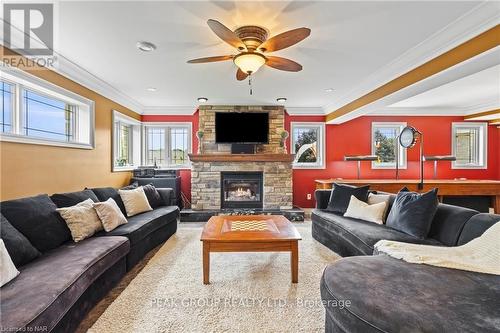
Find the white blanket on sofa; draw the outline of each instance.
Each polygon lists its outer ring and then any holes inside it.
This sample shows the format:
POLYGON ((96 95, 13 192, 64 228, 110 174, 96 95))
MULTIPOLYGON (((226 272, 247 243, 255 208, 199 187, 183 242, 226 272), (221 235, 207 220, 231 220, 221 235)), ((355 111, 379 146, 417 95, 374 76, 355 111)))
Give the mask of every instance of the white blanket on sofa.
POLYGON ((491 274, 500 275, 500 223, 496 223, 486 231, 479 237, 461 246, 453 247, 446 247, 412 244, 394 241, 384 240, 378 241, 375 245, 375 249, 380 253, 384 253, 392 257, 412 263, 424 264, 455 269, 491 274))

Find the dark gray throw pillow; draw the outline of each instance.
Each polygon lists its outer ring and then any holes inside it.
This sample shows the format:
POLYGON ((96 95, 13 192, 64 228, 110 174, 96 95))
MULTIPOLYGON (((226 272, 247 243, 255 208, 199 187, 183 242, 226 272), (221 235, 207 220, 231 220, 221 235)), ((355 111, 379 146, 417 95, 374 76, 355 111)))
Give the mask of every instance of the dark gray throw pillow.
POLYGON ((158 207, 162 205, 163 204, 161 196, 153 184, 148 184, 143 186, 144 191, 148 201, 150 205, 153 209, 158 207))
POLYGON ((368 200, 369 185, 358 187, 353 186, 344 184, 340 184, 334 183, 334 187, 331 192, 330 199, 326 210, 331 212, 343 214, 345 213, 347 209, 352 195, 358 199, 365 202, 368 200))
POLYGON ((100 201, 103 202, 111 198, 115 201, 122 212, 126 217, 126 210, 123 202, 118 192, 115 188, 110 187, 106 187, 104 188, 93 188, 91 189, 100 201))
POLYGON ((2 202, 0 206, 1 212, 13 226, 25 236, 39 251, 44 252, 58 247, 67 241, 71 240, 71 234, 65 222, 56 210, 56 206, 46 194, 36 196, 2 202))
POLYGON ((55 203, 58 208, 62 208, 69 207, 73 206, 88 199, 90 199, 95 202, 98 202, 99 200, 92 190, 87 189, 82 191, 65 193, 58 193, 54 194, 49 198, 55 203))
POLYGON ((407 188, 403 188, 397 195, 387 218, 386 225, 389 227, 421 239, 425 239, 429 233, 430 227, 438 206, 438 200, 437 195, 438 189, 434 189, 428 192, 421 194, 414 192, 410 192, 407 188))
POLYGON ((42 254, 33 246, 25 236, 12 226, 8 220, 4 216, 0 214, 0 237, 4 242, 6 248, 15 266, 18 267, 26 264, 38 257, 42 254))

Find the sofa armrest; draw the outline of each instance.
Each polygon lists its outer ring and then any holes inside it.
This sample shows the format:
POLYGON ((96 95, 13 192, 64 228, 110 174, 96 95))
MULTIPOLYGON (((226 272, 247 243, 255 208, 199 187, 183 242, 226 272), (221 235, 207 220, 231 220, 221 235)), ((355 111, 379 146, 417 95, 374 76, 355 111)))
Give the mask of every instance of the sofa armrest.
POLYGON ((318 209, 326 209, 328 205, 332 189, 321 189, 315 191, 316 207, 318 209))
POLYGON ((158 191, 165 206, 173 206, 177 205, 174 195, 174 192, 172 188, 157 188, 158 191))

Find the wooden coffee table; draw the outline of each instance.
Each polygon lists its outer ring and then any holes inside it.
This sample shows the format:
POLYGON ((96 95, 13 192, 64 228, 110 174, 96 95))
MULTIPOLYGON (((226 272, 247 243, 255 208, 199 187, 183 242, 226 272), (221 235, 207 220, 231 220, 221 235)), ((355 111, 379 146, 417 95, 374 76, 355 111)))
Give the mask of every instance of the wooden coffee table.
POLYGON ((222 215, 213 217, 206 223, 200 239, 203 243, 203 284, 209 284, 210 257, 210 252, 291 252, 291 269, 292 283, 298 283, 298 241, 301 240, 301 236, 291 222, 283 216, 267 215, 239 216, 228 216, 222 215))

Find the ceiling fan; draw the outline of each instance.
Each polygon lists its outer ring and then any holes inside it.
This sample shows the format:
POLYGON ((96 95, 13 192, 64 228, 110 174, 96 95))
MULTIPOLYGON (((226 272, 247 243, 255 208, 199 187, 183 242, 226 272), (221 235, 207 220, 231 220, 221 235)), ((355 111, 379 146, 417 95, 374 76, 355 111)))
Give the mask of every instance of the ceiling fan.
POLYGON ((303 27, 291 30, 277 35, 268 39, 268 33, 266 29, 258 26, 243 26, 233 31, 228 28, 217 20, 209 19, 207 24, 216 35, 227 43, 237 48, 239 53, 235 55, 218 56, 201 58, 189 60, 188 63, 205 63, 221 61, 232 60, 238 68, 236 75, 237 80, 241 81, 257 71, 263 64, 279 70, 297 72, 302 70, 302 66, 296 62, 285 58, 267 55, 266 52, 272 52, 287 48, 301 41, 310 35, 311 29, 303 27))

